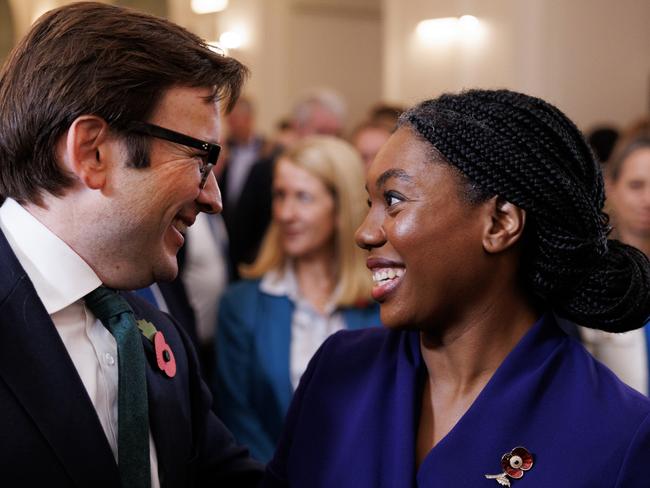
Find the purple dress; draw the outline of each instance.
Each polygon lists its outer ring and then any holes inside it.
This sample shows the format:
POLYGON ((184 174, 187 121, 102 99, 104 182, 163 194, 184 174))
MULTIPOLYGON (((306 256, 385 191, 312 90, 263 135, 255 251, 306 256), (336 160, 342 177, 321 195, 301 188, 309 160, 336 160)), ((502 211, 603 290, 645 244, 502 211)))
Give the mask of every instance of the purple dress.
POLYGON ((265 486, 359 488, 398 487, 499 487, 499 482, 484 476, 502 473, 501 456, 518 446, 525 446, 533 455, 533 466, 519 479, 507 478, 512 487, 545 488, 650 487, 650 400, 624 384, 607 368, 592 358, 580 344, 560 330, 550 313, 537 322, 505 359, 473 404, 449 433, 431 450, 417 470, 415 464, 415 446, 421 394, 426 374, 419 347, 419 333, 375 329, 341 332, 331 337, 313 358, 292 402, 278 449, 266 472, 265 486))

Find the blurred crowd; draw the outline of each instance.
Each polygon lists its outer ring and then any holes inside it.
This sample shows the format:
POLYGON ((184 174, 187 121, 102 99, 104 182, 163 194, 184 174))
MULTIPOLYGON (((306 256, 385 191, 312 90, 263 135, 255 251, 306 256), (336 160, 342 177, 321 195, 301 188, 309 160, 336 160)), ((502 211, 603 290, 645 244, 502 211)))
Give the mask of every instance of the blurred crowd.
MULTIPOLYGON (((621 129, 611 126, 598 126, 587 133, 587 139, 601 165, 605 179, 606 210, 609 216, 612 230, 611 237, 635 247, 650 257, 650 118, 642 118, 621 129)), ((647 395, 650 389, 649 369, 650 331, 648 325, 644 328, 621 334, 611 334, 587 328, 577 328, 579 336, 589 351, 608 366, 625 382, 647 395)))

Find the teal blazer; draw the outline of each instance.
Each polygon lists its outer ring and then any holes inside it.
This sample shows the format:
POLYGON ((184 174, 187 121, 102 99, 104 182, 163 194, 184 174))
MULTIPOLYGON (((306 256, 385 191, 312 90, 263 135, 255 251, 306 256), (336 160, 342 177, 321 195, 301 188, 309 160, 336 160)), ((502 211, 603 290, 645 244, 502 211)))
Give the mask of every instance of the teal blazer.
MULTIPOLYGON (((260 280, 245 280, 231 285, 222 297, 219 309, 216 342, 216 357, 215 392, 218 413, 223 422, 229 427, 238 441, 249 447, 252 457, 264 462, 271 458, 282 430, 283 421, 293 394, 289 366, 292 316, 294 309, 293 303, 285 296, 273 296, 260 291, 260 280)), ((346 327, 351 330, 380 325, 378 304, 373 303, 361 308, 348 308, 342 310, 346 327)))

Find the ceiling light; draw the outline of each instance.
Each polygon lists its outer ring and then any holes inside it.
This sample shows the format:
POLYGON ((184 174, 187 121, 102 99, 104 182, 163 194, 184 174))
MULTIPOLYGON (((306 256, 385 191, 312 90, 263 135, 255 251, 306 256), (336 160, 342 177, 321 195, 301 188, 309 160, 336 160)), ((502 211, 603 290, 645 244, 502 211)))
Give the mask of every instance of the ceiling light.
POLYGON ((219 44, 227 49, 236 49, 241 47, 244 41, 243 35, 239 32, 233 31, 227 31, 222 33, 219 39, 219 44))
POLYGON ((193 12, 199 14, 204 14, 218 12, 226 9, 228 5, 228 0, 191 0, 191 7, 193 12))

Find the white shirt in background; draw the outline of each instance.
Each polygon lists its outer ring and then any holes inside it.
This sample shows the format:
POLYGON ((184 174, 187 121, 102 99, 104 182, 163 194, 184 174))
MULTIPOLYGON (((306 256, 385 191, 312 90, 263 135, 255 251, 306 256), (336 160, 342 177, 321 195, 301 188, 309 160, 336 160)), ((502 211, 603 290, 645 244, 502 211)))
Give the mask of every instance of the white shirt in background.
POLYGON ((339 292, 338 288, 333 294, 323 313, 318 312, 307 300, 301 297, 293 268, 290 264, 285 267, 284 272, 273 270, 265 274, 260 284, 261 291, 274 296, 287 296, 293 303, 295 308, 292 317, 289 367, 290 365, 290 378, 294 391, 297 387, 300 379, 313 355, 322 344, 331 334, 346 328, 342 313, 336 310, 335 303, 339 292))
POLYGON ((197 335, 202 344, 207 344, 211 342, 215 333, 219 300, 228 283, 228 265, 225 254, 225 248, 227 244, 227 232, 221 215, 212 215, 201 213, 197 216, 195 223, 187 230, 187 237, 185 260, 182 272, 182 280, 186 290, 190 304, 195 314, 197 335))
POLYGON ((622 333, 611 333, 579 326, 579 332, 584 345, 594 357, 603 363, 609 368, 624 382, 643 394, 648 395, 648 358, 644 328, 622 333))

